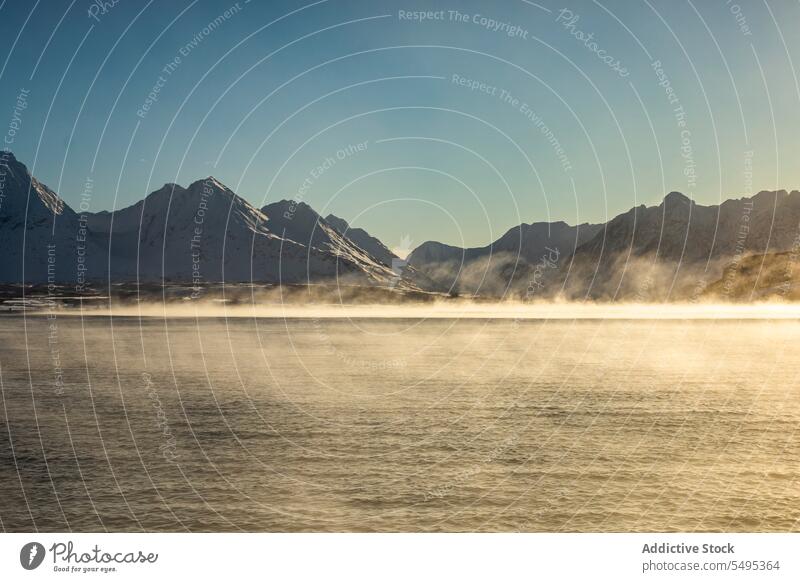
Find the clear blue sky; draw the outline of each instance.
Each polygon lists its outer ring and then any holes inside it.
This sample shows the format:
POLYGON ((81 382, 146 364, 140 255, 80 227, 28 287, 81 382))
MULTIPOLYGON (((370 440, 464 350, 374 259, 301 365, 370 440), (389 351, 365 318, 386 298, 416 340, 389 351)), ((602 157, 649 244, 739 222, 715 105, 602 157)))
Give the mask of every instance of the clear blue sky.
POLYGON ((321 212, 341 215, 397 247, 405 235, 416 245, 431 238, 454 244, 483 245, 519 222, 546 220, 601 221, 641 203, 656 204, 668 190, 681 190, 705 204, 768 189, 800 187, 800 97, 794 64, 800 65, 800 3, 794 1, 746 2, 665 0, 596 2, 406 2, 334 0, 312 2, 120 1, 101 10, 95 2, 5 0, 0 5, 0 132, 10 127, 20 90, 28 91, 11 149, 42 180, 76 208, 88 177, 93 181, 91 211, 125 207, 166 182, 188 183, 212 174, 258 206, 283 198, 301 198, 321 212), (422 23, 408 14, 420 10, 437 11, 422 23), (463 79, 486 84, 473 90, 459 83, 463 79), (157 86, 157 99, 144 111, 148 95, 157 86))

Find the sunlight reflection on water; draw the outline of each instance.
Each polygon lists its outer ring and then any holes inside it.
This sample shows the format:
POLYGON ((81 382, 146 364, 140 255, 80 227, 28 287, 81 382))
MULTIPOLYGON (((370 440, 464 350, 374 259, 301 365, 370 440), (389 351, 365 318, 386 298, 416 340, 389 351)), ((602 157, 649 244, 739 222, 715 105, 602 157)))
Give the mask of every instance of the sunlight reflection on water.
POLYGON ((0 367, 4 412, 0 429, 0 470, 4 487, 0 510, 3 526, 10 530, 240 530, 408 531, 467 530, 544 531, 797 530, 800 403, 798 397, 800 326, 791 321, 586 319, 520 320, 505 318, 411 319, 329 319, 318 314, 307 319, 58 317, 56 339, 46 317, 0 317, 0 367), (58 353, 64 389, 56 389, 53 352, 58 353))

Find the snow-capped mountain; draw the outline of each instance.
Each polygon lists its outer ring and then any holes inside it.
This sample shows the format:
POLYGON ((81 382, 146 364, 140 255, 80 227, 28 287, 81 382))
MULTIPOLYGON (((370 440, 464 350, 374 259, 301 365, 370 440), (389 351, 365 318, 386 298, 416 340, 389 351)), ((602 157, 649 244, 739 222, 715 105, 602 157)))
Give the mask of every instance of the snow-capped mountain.
POLYGON ((341 232, 304 202, 283 200, 265 206, 260 210, 266 217, 266 225, 273 233, 311 249, 331 253, 338 257, 346 258, 361 265, 374 283, 394 286, 399 283, 403 286, 416 289, 416 285, 412 283, 400 272, 392 271, 392 264, 387 264, 356 243, 351 237, 341 232))
MULTIPOLYGON (((93 227, 108 232, 112 255, 123 260, 120 271, 111 266, 114 280, 136 275, 139 279, 189 281, 200 283, 215 281, 261 281, 297 283, 320 277, 335 279, 337 272, 337 260, 331 254, 312 252, 291 241, 285 241, 268 230, 266 216, 213 177, 209 177, 184 188, 175 184, 167 184, 133 206, 111 213, 102 225, 95 219, 93 227), (130 273, 129 264, 136 265, 138 273, 130 273)), ((360 278, 361 273, 355 265, 342 261, 339 272, 344 276, 360 278)))
POLYGON ((211 176, 184 187, 168 183, 134 205, 112 212, 76 213, 55 192, 37 180, 10 152, 0 152, 0 283, 65 283, 168 282, 191 284, 222 282, 303 283, 336 283, 495 296, 551 297, 621 299, 639 301, 695 298, 722 291, 738 297, 731 282, 756 273, 753 288, 763 287, 750 256, 763 255, 777 264, 788 251, 793 258, 800 246, 800 191, 769 191, 711 206, 701 206, 678 192, 669 193, 658 206, 637 206, 604 224, 569 225, 563 222, 523 224, 510 230, 489 246, 465 249, 431 241, 418 246, 404 262, 366 230, 351 228, 346 221, 333 215, 323 218, 304 202, 282 200, 259 210, 211 176))
POLYGON ((52 283, 78 280, 87 269, 88 255, 95 256, 100 248, 95 240, 86 240, 86 231, 77 214, 59 198, 57 194, 31 176, 25 165, 19 162, 11 152, 3 151, 0 155, 0 247, 2 254, 0 265, 0 282, 23 282, 52 283))

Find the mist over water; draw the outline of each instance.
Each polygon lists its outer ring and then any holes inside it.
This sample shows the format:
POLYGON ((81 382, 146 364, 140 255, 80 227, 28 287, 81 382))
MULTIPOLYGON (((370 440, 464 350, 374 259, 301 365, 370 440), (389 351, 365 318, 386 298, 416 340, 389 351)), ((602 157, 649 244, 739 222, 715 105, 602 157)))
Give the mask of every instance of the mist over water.
POLYGON ((689 317, 692 306, 650 307, 651 318, 670 311, 672 319, 640 318, 635 307, 614 318, 614 306, 580 308, 595 315, 583 318, 575 306, 477 306, 432 318, 419 308, 368 308, 289 308, 291 319, 277 306, 272 318, 232 317, 232 310, 219 306, 226 318, 170 311, 163 317, 106 316, 4 316, 0 318, 0 455, 3 492, 0 514, 5 530, 380 531, 797 531, 800 404, 798 398, 800 327, 784 319, 754 319, 757 309, 796 314, 783 306, 726 307, 728 316, 705 307, 689 317))
POLYGON ((181 318, 185 317, 302 319, 326 319, 335 318, 358 319, 511 319, 518 320, 555 319, 562 320, 585 319, 663 319, 667 320, 696 319, 716 320, 765 319, 800 320, 800 304, 777 301, 745 304, 705 302, 701 303, 664 303, 554 302, 550 301, 530 302, 505 301, 501 302, 481 302, 465 299, 457 301, 435 300, 425 303, 394 304, 346 303, 273 303, 227 304, 223 301, 205 301, 178 303, 145 302, 134 305, 94 306, 87 308, 65 310, 62 315, 77 316, 181 318))

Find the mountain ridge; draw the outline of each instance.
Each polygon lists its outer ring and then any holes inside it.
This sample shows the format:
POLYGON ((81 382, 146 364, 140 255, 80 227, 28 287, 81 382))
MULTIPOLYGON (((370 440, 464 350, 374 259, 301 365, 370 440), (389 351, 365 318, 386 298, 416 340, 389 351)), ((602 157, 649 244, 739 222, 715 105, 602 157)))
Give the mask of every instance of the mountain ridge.
POLYGON ((0 240, 6 253, 0 271, 0 281, 10 283, 106 281, 176 281, 198 285, 217 281, 254 281, 272 283, 303 283, 334 282, 343 284, 396 286, 398 290, 417 289, 414 283, 398 275, 323 222, 314 223, 308 242, 313 243, 314 232, 324 233, 330 245, 304 244, 281 236, 270 228, 270 218, 212 176, 193 182, 186 188, 176 184, 166 184, 130 206, 111 212, 87 213, 80 218, 57 194, 32 177, 25 166, 9 153, 3 166, 5 173, 0 211, 0 240))
POLYGON ((785 253, 800 246, 800 192, 783 190, 763 191, 705 206, 676 191, 668 192, 657 205, 637 205, 603 223, 570 225, 563 221, 521 223, 486 246, 463 248, 436 241, 424 241, 402 260, 377 238, 331 213, 324 218, 303 201, 282 200, 257 208, 211 175, 185 187, 169 182, 133 204, 119 210, 77 214, 59 195, 38 180, 8 151, 0 171, 0 244, 5 251, 0 273, 0 282, 165 281, 199 284, 226 281, 300 284, 331 283, 502 298, 547 298, 655 301, 693 297, 700 288, 719 289, 719 279, 733 276, 732 266, 746 264, 748 277, 753 275, 753 262, 742 257, 766 256, 762 264, 785 263, 785 253))

